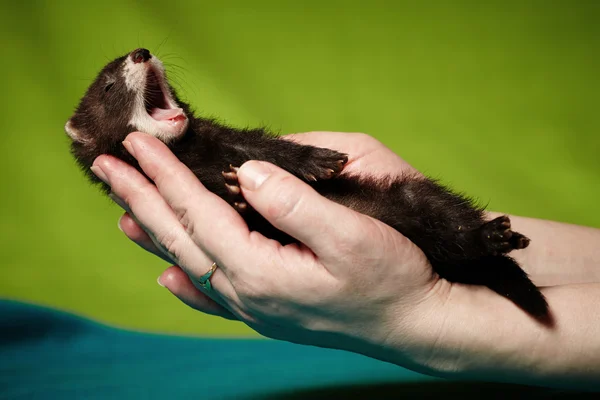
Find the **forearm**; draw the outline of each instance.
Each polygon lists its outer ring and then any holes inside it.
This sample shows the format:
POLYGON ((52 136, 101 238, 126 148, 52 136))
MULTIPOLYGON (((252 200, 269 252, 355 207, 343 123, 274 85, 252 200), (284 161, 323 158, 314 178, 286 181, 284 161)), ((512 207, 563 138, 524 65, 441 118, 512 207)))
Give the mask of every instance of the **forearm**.
MULTIPOLYGON (((431 304, 413 320, 414 330, 420 334, 411 340, 406 334, 391 333, 385 345, 371 352, 376 357, 433 375, 462 379, 508 382, 555 387, 600 390, 600 309, 597 305, 600 299, 600 230, 592 228, 530 218, 511 216, 513 228, 529 236, 532 240, 530 247, 510 254, 519 261, 539 286, 552 286, 541 289, 548 301, 554 322, 553 326, 544 326, 526 314, 512 302, 485 288, 438 281, 438 303, 431 304)), ((493 212, 490 218, 501 215, 493 212)))
POLYGON ((486 380, 578 389, 600 389, 600 310, 597 306, 600 295, 600 284, 558 286, 544 289, 555 321, 554 327, 546 327, 536 322, 507 300, 484 289, 455 285, 447 303, 448 318, 437 344, 436 351, 429 361, 429 367, 440 374, 453 378, 486 380))
MULTIPOLYGON (((513 229, 526 235, 532 240, 528 248, 513 252, 509 254, 518 261, 531 277, 535 284, 539 286, 549 286, 578 283, 600 282, 600 229, 545 220, 516 216, 510 216, 513 229)), ((490 212, 490 219, 503 214, 490 212)))

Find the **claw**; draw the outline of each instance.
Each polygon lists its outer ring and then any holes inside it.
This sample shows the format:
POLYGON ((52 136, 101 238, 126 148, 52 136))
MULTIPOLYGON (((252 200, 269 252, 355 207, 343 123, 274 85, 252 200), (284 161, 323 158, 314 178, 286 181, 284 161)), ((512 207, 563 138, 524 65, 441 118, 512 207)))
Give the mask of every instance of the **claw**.
POLYGON ((517 238, 516 237, 516 241, 513 240, 515 250, 516 249, 522 249, 527 248, 530 242, 530 239, 524 236, 522 236, 517 238))
POLYGON ((229 193, 233 195, 237 195, 240 193, 240 189, 239 186, 232 185, 226 184, 225 185, 229 193))
POLYGON ((234 206, 238 211, 239 212, 244 212, 247 208, 247 204, 244 202, 234 202, 234 206))
POLYGON ((503 228, 508 229, 511 227, 511 222, 508 216, 503 216, 498 219, 502 222, 500 222, 500 226, 503 228))
POLYGON ((326 172, 326 177, 329 178, 333 177, 336 173, 336 171, 332 169, 328 168, 326 172))
POLYGON ((223 177, 228 180, 235 181, 237 181, 237 174, 234 172, 222 172, 223 177))

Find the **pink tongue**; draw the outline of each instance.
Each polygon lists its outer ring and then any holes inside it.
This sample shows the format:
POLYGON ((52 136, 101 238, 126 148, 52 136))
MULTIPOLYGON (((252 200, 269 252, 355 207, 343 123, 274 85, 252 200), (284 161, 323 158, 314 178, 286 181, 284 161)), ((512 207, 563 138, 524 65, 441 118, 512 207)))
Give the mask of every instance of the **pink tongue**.
POLYGON ((157 108, 153 108, 150 113, 150 116, 154 119, 158 121, 163 121, 181 118, 185 117, 182 109, 180 108, 168 109, 168 110, 157 108))

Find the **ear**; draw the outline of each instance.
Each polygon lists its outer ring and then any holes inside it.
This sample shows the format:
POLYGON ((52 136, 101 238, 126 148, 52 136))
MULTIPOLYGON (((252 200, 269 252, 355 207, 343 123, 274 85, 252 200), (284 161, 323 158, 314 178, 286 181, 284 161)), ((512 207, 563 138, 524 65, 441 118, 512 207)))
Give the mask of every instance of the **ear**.
POLYGON ((69 120, 65 125, 65 130, 68 135, 73 141, 83 143, 87 141, 87 139, 83 136, 79 130, 74 127, 71 120, 69 120))

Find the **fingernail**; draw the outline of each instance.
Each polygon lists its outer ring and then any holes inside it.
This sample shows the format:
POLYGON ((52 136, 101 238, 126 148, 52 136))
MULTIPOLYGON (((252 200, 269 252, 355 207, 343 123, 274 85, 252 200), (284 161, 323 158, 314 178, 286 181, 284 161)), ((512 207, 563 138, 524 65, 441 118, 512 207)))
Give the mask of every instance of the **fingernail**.
POLYGON ((101 167, 95 165, 90 167, 91 171, 100 179, 104 182, 104 183, 109 184, 108 178, 104 171, 101 168, 101 167))
POLYGON ((118 221, 118 227, 121 232, 125 232, 124 231, 121 225, 122 217, 120 217, 118 221))
POLYGON ((265 165, 261 162, 256 161, 252 161, 243 165, 239 170, 237 174, 240 185, 244 188, 250 190, 257 190, 265 181, 271 174, 271 170, 265 165))
POLYGON ((160 275, 157 279, 157 281, 158 285, 164 288, 165 287, 163 283, 161 281, 161 277, 160 275))
POLYGON ((136 158, 135 150, 133 148, 131 142, 130 142, 126 140, 122 142, 122 143, 128 152, 135 158, 136 158))

